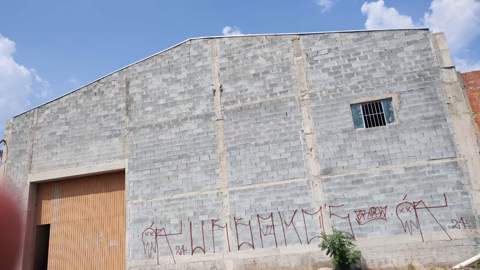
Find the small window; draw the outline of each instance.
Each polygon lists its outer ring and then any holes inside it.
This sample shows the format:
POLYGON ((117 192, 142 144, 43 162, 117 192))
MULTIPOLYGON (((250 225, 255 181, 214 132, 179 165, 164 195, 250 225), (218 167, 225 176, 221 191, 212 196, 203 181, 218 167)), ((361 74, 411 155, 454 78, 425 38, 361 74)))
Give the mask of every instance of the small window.
POLYGON ((394 122, 394 114, 392 104, 392 98, 388 99, 385 99, 356 104, 352 104, 351 107, 352 115, 355 128, 369 128, 381 126, 385 126, 394 122))

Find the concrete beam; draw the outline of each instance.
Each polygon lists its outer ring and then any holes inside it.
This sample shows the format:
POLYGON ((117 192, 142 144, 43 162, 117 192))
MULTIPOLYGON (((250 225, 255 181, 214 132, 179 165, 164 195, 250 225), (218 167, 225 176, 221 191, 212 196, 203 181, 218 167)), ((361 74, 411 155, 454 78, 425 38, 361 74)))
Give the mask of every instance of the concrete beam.
POLYGON ((28 177, 28 183, 35 183, 60 180, 71 178, 87 176, 117 171, 125 170, 127 162, 127 160, 117 160, 108 163, 98 164, 90 166, 79 167, 57 170, 43 172, 39 173, 29 174, 28 177))

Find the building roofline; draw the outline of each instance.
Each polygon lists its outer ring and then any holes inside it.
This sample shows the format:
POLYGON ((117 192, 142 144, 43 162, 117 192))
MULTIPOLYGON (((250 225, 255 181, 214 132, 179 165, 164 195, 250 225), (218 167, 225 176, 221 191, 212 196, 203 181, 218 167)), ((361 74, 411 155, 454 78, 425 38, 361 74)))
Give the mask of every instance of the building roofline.
POLYGON ((225 36, 226 35, 212 36, 204 36, 189 38, 164 49, 154 53, 141 59, 115 70, 100 77, 84 84, 78 87, 73 90, 62 95, 45 102, 25 111, 14 116, 13 115, 13 119, 23 115, 38 108, 42 107, 55 101, 67 96, 80 90, 95 83, 116 73, 161 54, 189 42, 194 40, 217 39, 243 37, 273 36, 307 35, 323 34, 344 33, 369 32, 396 31, 414 30, 421 31, 428 31, 430 28, 420 27, 418 28, 407 28, 389 29, 367 30, 366 29, 360 30, 349 30, 333 31, 311 32, 285 33, 275 33, 253 34, 245 34, 225 36))

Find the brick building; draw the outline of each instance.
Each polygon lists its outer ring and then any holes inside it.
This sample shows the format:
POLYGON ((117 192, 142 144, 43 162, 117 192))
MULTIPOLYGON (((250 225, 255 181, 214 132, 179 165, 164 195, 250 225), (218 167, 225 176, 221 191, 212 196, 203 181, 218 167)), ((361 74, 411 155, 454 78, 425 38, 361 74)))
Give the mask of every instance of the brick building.
POLYGON ((464 88, 466 91, 473 115, 474 120, 478 129, 480 126, 480 71, 473 71, 471 72, 463 73, 462 76, 464 84, 464 88))
POLYGON ((23 209, 27 230, 20 265, 24 269, 96 269, 316 269, 329 261, 318 247, 320 233, 338 229, 352 234, 369 267, 392 267, 419 264, 452 265, 479 253, 478 220, 480 180, 479 151, 471 112, 463 92, 461 80, 454 69, 443 35, 430 33, 427 29, 238 36, 190 39, 110 74, 64 96, 15 117, 6 126, 7 151, 2 170, 10 179, 5 186, 18 191, 18 200, 23 209))

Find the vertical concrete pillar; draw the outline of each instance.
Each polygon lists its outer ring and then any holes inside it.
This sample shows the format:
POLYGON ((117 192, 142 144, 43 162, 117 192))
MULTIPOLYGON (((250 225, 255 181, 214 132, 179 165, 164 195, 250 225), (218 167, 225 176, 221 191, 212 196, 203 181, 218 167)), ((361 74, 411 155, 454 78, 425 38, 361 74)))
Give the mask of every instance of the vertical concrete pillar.
POLYGON ((130 113, 131 107, 131 102, 132 104, 130 93, 130 81, 127 77, 124 80, 125 83, 124 88, 125 109, 124 114, 124 127, 122 132, 123 150, 124 159, 127 159, 129 155, 129 141, 128 141, 130 133, 129 132, 130 113))
MULTIPOLYGON (((132 100, 130 93, 130 80, 124 75, 125 88, 124 95, 125 102, 124 123, 124 128, 122 132, 122 139, 123 143, 122 148, 125 161, 125 165, 124 180, 125 181, 124 188, 124 201, 125 217, 124 215, 125 223, 125 231, 124 240, 125 246, 124 253, 125 251, 124 258, 127 258, 128 258, 128 248, 130 243, 128 242, 129 236, 128 238, 129 224, 129 219, 130 215, 127 201, 128 195, 128 158, 130 155, 130 140, 129 142, 130 134, 129 126, 130 120, 130 115, 132 100)), ((124 269, 128 269, 127 259, 125 259, 123 263, 124 263, 124 269)))
POLYGON ((441 88, 441 95, 446 105, 447 114, 450 122, 454 137, 459 159, 463 160, 465 173, 470 180, 471 186, 472 201, 477 217, 477 222, 479 221, 480 207, 480 148, 477 141, 476 132, 470 109, 467 102, 467 98, 462 88, 462 84, 451 59, 446 39, 442 32, 433 34, 432 42, 438 64, 440 66, 441 88))
MULTIPOLYGON (((324 214, 326 211, 326 197, 322 185, 318 145, 316 141, 316 137, 314 123, 312 117, 311 103, 308 77, 306 69, 306 57, 301 36, 296 36, 292 39, 293 51, 293 55, 295 75, 296 80, 295 85, 297 92, 297 101, 301 110, 303 134, 303 141, 304 139, 306 149, 305 156, 308 166, 308 171, 309 183, 312 193, 314 206, 318 208, 323 207, 324 214)), ((331 232, 331 226, 328 218, 323 220, 324 224, 324 228, 319 228, 321 232, 323 229, 327 232, 331 232)))
MULTIPOLYGON (((222 102, 222 92, 223 92, 220 75, 218 56, 219 57, 218 39, 209 39, 210 49, 211 70, 212 84, 212 88, 214 99, 215 123, 218 165, 219 167, 219 171, 217 183, 217 189, 222 200, 222 215, 223 221, 229 228, 230 207, 228 186, 227 165, 228 167, 227 156, 227 152, 224 135, 224 122, 222 102)), ((229 245, 227 236, 224 229, 224 249, 229 245)))
MULTIPOLYGON (((19 258, 23 259, 22 260, 22 269, 26 270, 29 269, 33 269, 34 252, 36 232, 35 227, 35 213, 36 191, 36 185, 27 182, 26 198, 27 198, 24 210, 24 230, 22 242, 23 246, 21 250, 19 258)), ((35 143, 36 130, 38 113, 38 109, 34 109, 33 112, 32 121, 28 133, 28 157, 27 166, 26 170, 28 175, 31 171, 32 167, 33 154, 35 143)), ((29 181, 26 178, 25 181, 29 181)))

